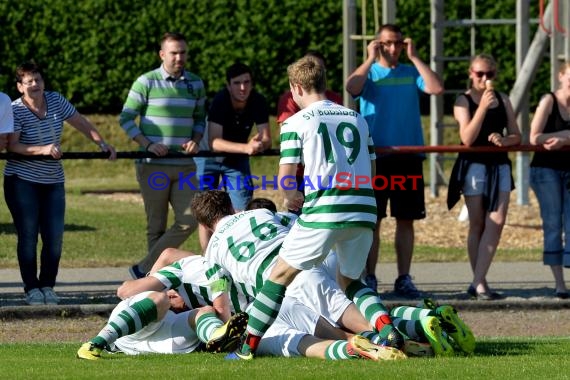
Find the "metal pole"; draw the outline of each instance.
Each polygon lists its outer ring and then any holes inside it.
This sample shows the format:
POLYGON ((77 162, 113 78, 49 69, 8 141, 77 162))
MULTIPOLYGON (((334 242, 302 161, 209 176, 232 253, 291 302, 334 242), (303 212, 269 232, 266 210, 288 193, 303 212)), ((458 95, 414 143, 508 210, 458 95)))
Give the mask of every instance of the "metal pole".
MULTIPOLYGON (((430 13, 431 23, 430 36, 431 40, 430 55, 430 67, 434 72, 443 77, 443 61, 437 58, 443 57, 443 40, 444 0, 432 0, 430 13)), ((432 96, 430 98, 430 145, 441 145, 443 138, 443 132, 439 125, 443 119, 443 96, 432 96)), ((430 171, 430 192, 433 197, 438 197, 438 185, 441 183, 438 169, 440 154, 434 153, 429 155, 430 171)))
MULTIPOLYGON (((355 0, 344 0, 343 3, 343 88, 349 75, 356 69, 356 65, 355 61, 356 55, 356 48, 351 36, 355 34, 356 12, 356 7, 355 0)), ((353 109, 356 109, 356 105, 351 95, 345 90, 343 90, 343 99, 344 105, 353 109)))
MULTIPOLYGON (((545 32, 543 28, 539 27, 536 32, 522 64, 514 84, 509 95, 515 114, 520 113, 523 98, 530 90, 530 86, 546 50, 547 44, 550 36, 545 32)), ((549 28, 552 23, 551 12, 551 4, 549 3, 545 11, 544 17, 544 21, 546 28, 549 28)), ((551 61, 557 61, 553 56, 551 61)))
POLYGON ((382 0, 382 23, 385 24, 394 24, 396 19, 396 9, 395 0, 382 0))
MULTIPOLYGON (((517 73, 519 76, 525 58, 529 49, 529 5, 527 0, 517 0, 516 9, 516 63, 517 73)), ((516 156, 516 170, 517 204, 522 205, 529 205, 529 152, 518 152, 516 156)), ((521 98, 521 111, 518 115, 517 120, 522 133, 522 141, 524 144, 528 143, 530 130, 529 119, 529 95, 527 91, 521 98)))

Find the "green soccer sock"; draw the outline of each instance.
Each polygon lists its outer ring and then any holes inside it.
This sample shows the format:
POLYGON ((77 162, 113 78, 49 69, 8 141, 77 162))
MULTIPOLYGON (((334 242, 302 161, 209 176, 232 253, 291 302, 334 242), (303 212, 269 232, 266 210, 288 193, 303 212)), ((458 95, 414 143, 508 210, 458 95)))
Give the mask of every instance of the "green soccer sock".
POLYGON ((374 331, 365 331, 361 332, 358 332, 358 335, 360 335, 366 338, 370 341, 375 344, 380 344, 382 343, 382 339, 378 333, 374 331))
POLYGON ((352 359, 360 357, 353 352, 348 342, 339 340, 332 343, 326 348, 325 353, 325 360, 335 360, 352 359))
POLYGON ((108 320, 105 326, 96 337, 90 340, 94 344, 99 347, 103 347, 113 342, 123 336, 133 334, 157 319, 157 309, 155 304, 150 298, 145 298, 126 308, 108 320))
POLYGON ((405 306, 401 306, 395 307, 389 312, 392 317, 397 317, 402 318, 408 320, 418 320, 424 317, 429 316, 436 316, 435 310, 415 307, 405 306))
POLYGON ((420 320, 427 316, 436 316, 435 310, 408 306, 400 306, 392 309, 390 312, 392 319, 398 330, 411 339, 417 341, 426 341, 425 333, 421 324, 420 320))
POLYGON ((255 352, 261 338, 277 317, 286 291, 286 287, 268 280, 264 284, 248 312, 249 316, 246 339, 241 350, 244 353, 251 352, 255 352))
POLYGON ((196 333, 201 342, 207 343, 210 339, 212 335, 215 330, 223 325, 222 321, 217 317, 215 313, 205 313, 198 318, 196 322, 196 333))
POLYGON ((425 341, 424 337, 423 329, 419 319, 417 320, 408 320, 401 318, 397 317, 393 317, 392 320, 394 325, 400 333, 404 335, 410 339, 416 341, 425 341))
POLYGON ((369 321, 380 333, 385 327, 385 325, 391 325, 391 322, 387 308, 383 305, 382 301, 376 292, 365 285, 362 282, 354 280, 347 286, 346 293, 347 297, 353 301, 367 321, 369 321))

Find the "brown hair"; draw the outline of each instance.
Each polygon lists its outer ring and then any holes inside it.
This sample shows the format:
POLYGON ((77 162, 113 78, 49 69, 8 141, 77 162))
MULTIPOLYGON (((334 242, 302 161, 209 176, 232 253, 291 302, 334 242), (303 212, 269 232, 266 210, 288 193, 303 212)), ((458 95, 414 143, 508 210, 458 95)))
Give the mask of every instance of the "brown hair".
POLYGON ((186 39, 185 38, 181 33, 177 32, 167 32, 163 34, 163 35, 160 42, 161 50, 165 41, 181 41, 186 43, 186 39))
POLYGON ((494 70, 497 70, 497 63, 493 56, 489 54, 483 53, 475 55, 471 58, 469 68, 471 69, 472 64, 476 61, 484 61, 488 63, 494 70))
POLYGON ((16 68, 15 75, 16 80, 18 83, 22 83, 22 80, 24 76, 29 74, 33 75, 34 74, 39 74, 43 79, 43 73, 41 69, 38 64, 36 64, 33 60, 31 61, 27 61, 21 64, 16 68))
POLYGON ((274 213, 278 212, 277 211, 277 208, 275 204, 272 200, 265 198, 254 198, 247 204, 246 209, 247 210, 262 209, 267 209, 274 213))
POLYGON ((210 190, 199 193, 193 197, 191 204, 192 213, 199 223, 213 230, 214 225, 222 218, 229 215, 233 215, 234 211, 229 195, 225 191, 215 190, 210 190))
POLYGON ((566 69, 570 68, 570 61, 566 61, 562 63, 561 63, 558 70, 559 74, 564 74, 566 70, 566 69))
POLYGON ((298 84, 306 91, 311 92, 324 93, 326 89, 326 72, 323 61, 313 56, 305 56, 288 66, 287 72, 289 77, 289 82, 293 84, 298 84))

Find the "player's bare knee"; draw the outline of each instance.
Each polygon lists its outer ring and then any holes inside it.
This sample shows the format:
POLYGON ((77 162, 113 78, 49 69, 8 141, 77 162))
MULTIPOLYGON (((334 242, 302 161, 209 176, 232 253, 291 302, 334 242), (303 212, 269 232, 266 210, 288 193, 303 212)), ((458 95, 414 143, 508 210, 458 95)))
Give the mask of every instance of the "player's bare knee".
POLYGON ((157 315, 158 319, 162 319, 170 307, 170 303, 169 298, 165 292, 161 292, 151 291, 147 296, 147 298, 153 301, 156 306, 157 310, 157 315))

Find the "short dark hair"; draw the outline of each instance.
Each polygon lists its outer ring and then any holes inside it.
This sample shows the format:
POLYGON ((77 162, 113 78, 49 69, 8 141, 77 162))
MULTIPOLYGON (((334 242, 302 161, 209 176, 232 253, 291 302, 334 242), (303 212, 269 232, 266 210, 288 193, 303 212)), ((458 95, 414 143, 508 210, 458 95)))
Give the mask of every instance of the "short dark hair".
POLYGON ((222 218, 229 215, 233 215, 234 211, 230 197, 227 192, 218 190, 209 190, 196 194, 191 201, 191 207, 192 213, 198 222, 199 223, 209 228, 213 229, 214 225, 222 218))
POLYGON ((24 76, 30 74, 39 74, 42 78, 44 77, 43 72, 39 65, 32 60, 23 63, 19 65, 16 69, 15 74, 16 82, 21 83, 24 76))
POLYGON ((272 200, 265 198, 254 198, 246 205, 246 210, 263 209, 267 209, 275 213, 277 212, 277 208, 275 204, 272 200))
POLYGON ((377 39, 381 33, 386 30, 394 33, 399 33, 397 34, 403 35, 402 31, 399 26, 398 26, 394 24, 383 24, 378 30, 376 34, 377 39))
POLYGON ((186 40, 183 34, 178 32, 165 32, 162 37, 160 41, 160 47, 162 48, 163 45, 165 41, 171 41, 169 40, 177 41, 181 41, 186 42, 186 40))
POLYGON ((253 77, 252 72, 249 66, 245 64, 240 62, 237 62, 233 64, 226 70, 226 79, 227 83, 230 83, 232 79, 238 76, 245 74, 251 74, 249 75, 253 77))

